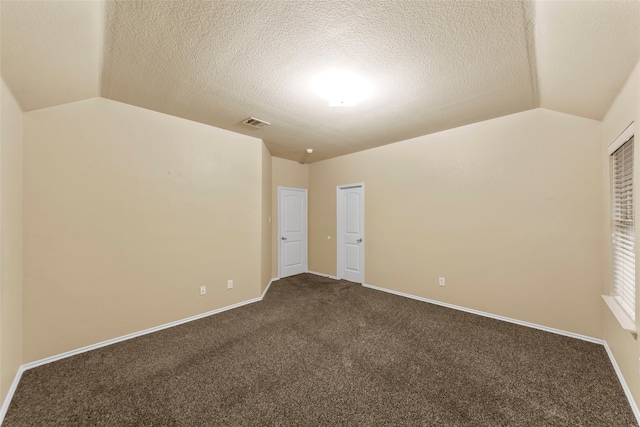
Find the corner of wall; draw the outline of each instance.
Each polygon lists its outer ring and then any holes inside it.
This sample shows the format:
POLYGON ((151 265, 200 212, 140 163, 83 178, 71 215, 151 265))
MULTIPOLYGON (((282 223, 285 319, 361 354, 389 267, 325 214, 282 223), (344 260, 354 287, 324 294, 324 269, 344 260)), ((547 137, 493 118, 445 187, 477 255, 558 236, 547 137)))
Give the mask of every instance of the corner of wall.
POLYGON ((1 110, 0 155, 0 287, 0 399, 5 400, 23 361, 22 295, 23 291, 22 230, 22 218, 23 126, 23 113, 13 95, 2 79, 0 91, 1 110))
POLYGON ((270 152, 262 142, 262 175, 261 179, 262 185, 262 197, 261 226, 262 230, 261 235, 261 256, 262 260, 261 265, 261 292, 263 293, 271 281, 271 276, 272 249, 271 245, 272 233, 272 229, 271 225, 272 219, 271 213, 272 209, 272 199, 271 195, 272 179, 272 160, 270 152))
POLYGON ((271 249, 272 258, 271 265, 271 274, 274 278, 279 276, 278 262, 279 258, 278 249, 278 186, 287 187, 309 189, 309 164, 301 164, 295 161, 274 157, 271 158, 271 216, 272 220, 271 227, 271 234, 272 238, 271 249))
MULTIPOLYGON (((608 147, 628 126, 631 122, 640 123, 640 60, 608 110, 603 121, 602 143, 603 181, 603 199, 602 203, 603 219, 603 269, 602 294, 606 295, 610 293, 611 279, 610 211, 609 201, 610 173, 608 147)), ((640 352, 640 343, 631 333, 624 331, 607 307, 603 307, 603 336, 637 406, 640 406, 640 375, 638 371, 640 352)), ((634 160, 635 164, 640 164, 640 154, 636 151, 634 160)), ((640 328, 640 316, 636 315, 636 326, 640 328)), ((636 239, 640 238, 640 230, 636 230, 636 239)), ((638 313, 640 306, 636 301, 636 312, 638 313)), ((636 275, 636 289, 639 282, 636 275)))

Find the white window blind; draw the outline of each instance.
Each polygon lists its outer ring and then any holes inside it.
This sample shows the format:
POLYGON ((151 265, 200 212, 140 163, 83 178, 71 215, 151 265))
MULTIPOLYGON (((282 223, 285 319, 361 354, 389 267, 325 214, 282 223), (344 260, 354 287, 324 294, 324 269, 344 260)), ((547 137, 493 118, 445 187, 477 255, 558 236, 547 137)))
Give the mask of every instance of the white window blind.
POLYGON ((613 248, 613 296, 628 315, 635 320, 635 233, 633 165, 634 137, 632 137, 627 141, 611 155, 612 159, 612 226, 613 248))

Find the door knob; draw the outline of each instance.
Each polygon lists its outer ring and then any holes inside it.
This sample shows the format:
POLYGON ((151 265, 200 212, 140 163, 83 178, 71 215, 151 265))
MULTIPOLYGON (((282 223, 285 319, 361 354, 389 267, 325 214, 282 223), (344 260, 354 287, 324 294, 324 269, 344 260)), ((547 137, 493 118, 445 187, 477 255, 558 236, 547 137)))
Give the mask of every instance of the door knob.
POLYGON ((361 238, 360 238, 355 242, 360 243, 364 240, 361 238))
POLYGON ((287 238, 283 236, 282 238, 281 236, 281 240, 284 240, 282 241, 287 240, 287 238))

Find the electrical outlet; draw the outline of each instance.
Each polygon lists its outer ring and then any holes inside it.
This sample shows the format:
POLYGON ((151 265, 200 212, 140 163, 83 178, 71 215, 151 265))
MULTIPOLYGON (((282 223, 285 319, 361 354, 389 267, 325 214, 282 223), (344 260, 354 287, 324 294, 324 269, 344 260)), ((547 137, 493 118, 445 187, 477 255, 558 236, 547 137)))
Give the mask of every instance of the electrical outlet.
POLYGON ((200 294, 201 296, 206 294, 206 286, 201 286, 200 289, 200 294))
POLYGON ((445 278, 443 277, 439 277, 439 285, 443 287, 445 286, 445 278))
POLYGON ((227 283, 227 289, 232 289, 233 287, 233 280, 228 280, 227 283))

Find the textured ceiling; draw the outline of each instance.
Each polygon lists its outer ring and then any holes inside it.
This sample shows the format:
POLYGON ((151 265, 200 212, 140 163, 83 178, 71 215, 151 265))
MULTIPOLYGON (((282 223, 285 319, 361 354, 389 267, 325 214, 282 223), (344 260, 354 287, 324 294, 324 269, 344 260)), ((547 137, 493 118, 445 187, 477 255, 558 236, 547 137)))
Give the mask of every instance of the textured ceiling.
POLYGON ((237 1, 5 1, 0 2, 2 76, 25 111, 100 96, 262 138, 273 155, 294 160, 316 161, 540 106, 600 120, 640 57, 640 1, 372 1, 295 1, 273 0, 237 1), (331 68, 343 68, 367 78, 374 86, 374 96, 354 107, 332 108, 312 91, 311 82, 316 74, 331 68), (273 124, 257 131, 239 122, 252 115, 273 124), (314 154, 306 155, 305 148, 315 148, 314 154))

